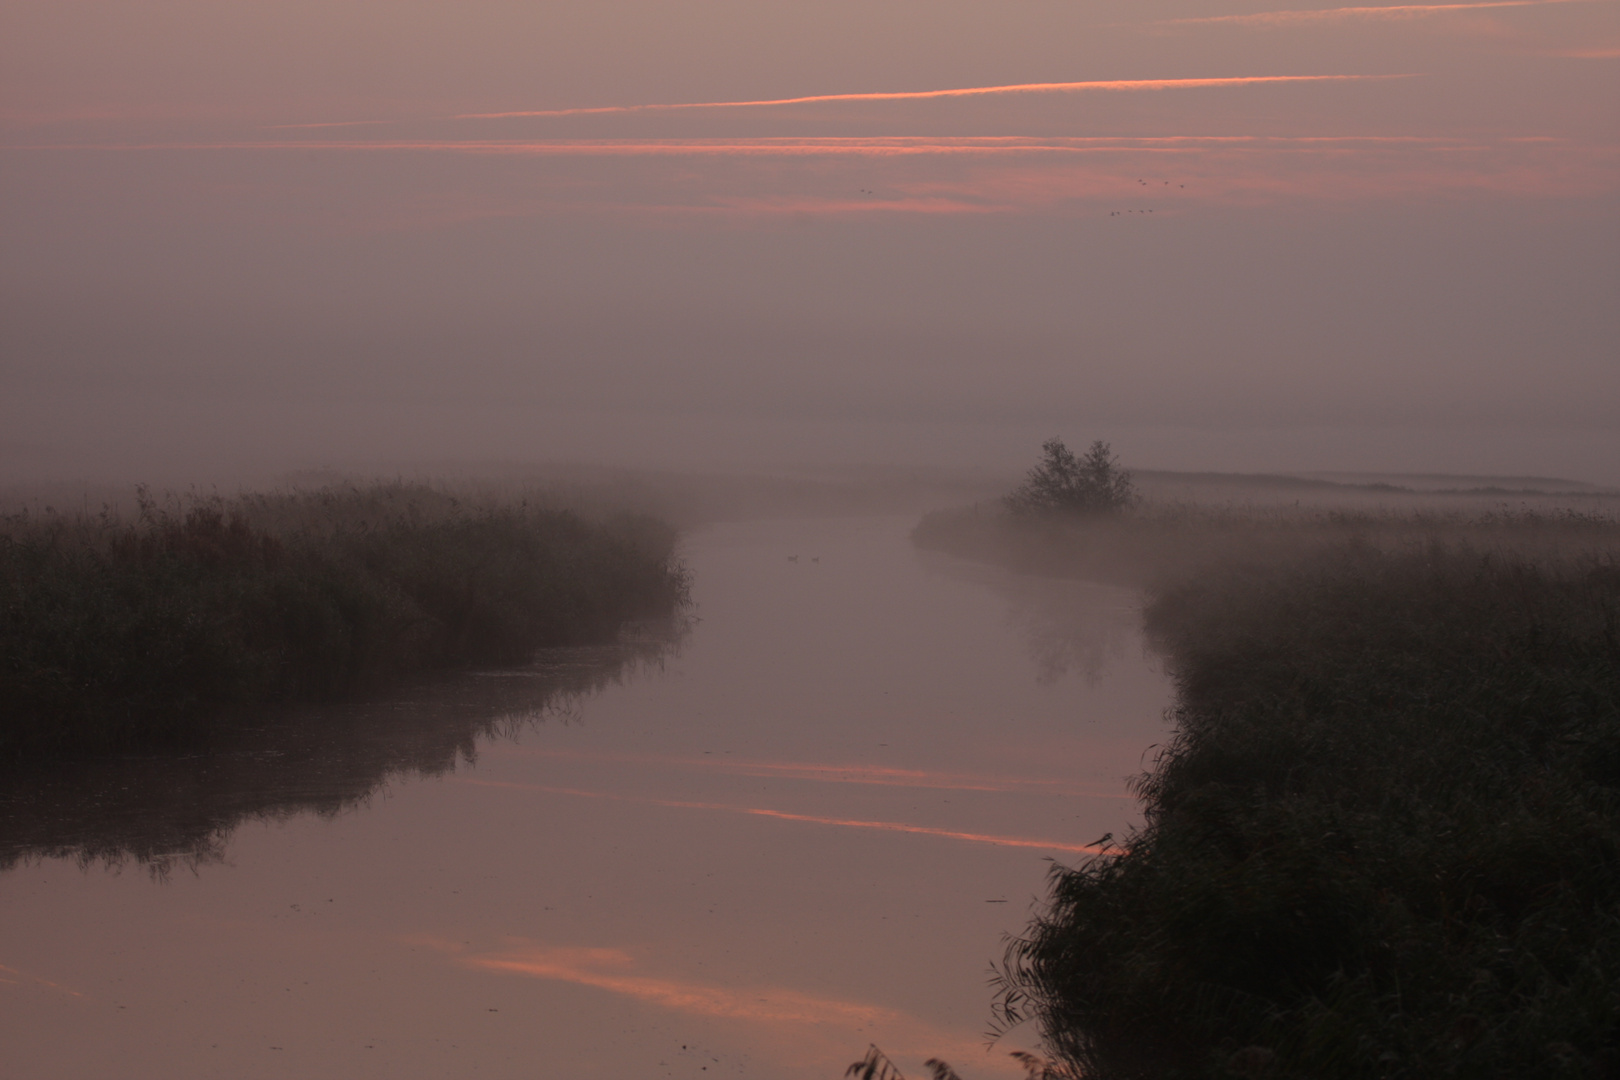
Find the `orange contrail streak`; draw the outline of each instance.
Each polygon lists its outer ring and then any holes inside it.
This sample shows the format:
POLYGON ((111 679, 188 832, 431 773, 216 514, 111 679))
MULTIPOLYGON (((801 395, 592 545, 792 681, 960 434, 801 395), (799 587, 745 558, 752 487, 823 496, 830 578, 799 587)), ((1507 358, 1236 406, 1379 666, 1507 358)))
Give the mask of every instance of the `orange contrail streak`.
POLYGON ((1486 9, 1524 7, 1577 2, 1592 2, 1592 0, 1484 0, 1474 3, 1371 6, 1361 6, 1308 10, 1284 10, 1257 13, 1159 20, 1155 25, 1177 25, 1231 23, 1300 22, 1362 17, 1379 18, 1420 17, 1430 15, 1486 9))
POLYGON ((631 802, 675 808, 714 810, 810 823, 926 835, 1001 846, 1031 848, 1096 854, 1103 850, 1093 845, 1077 845, 1051 841, 963 832, 892 822, 845 819, 797 814, 763 808, 659 799, 504 781, 457 778, 460 782, 474 785, 631 802))
POLYGON ((339 121, 285 124, 267 125, 267 130, 318 129, 329 128, 384 125, 398 123, 396 120, 356 120, 352 121, 339 121))
POLYGON ((244 140, 196 142, 6 144, 1 149, 15 151, 202 151, 206 150, 428 152, 480 154, 545 154, 590 156, 707 155, 765 156, 835 155, 905 156, 910 155, 1085 154, 1143 151, 1184 153, 1204 146, 1273 149, 1392 145, 1414 146, 1465 145, 1454 139, 1395 136, 1322 136, 1318 137, 1222 136, 1187 136, 1104 138, 959 137, 951 138, 889 136, 800 139, 765 137, 736 140, 542 140, 385 140, 363 141, 313 140, 244 140))
POLYGON ((1136 91, 1225 87, 1277 83, 1374 80, 1418 77, 1411 74, 1396 75, 1342 75, 1270 76, 1032 83, 922 91, 831 94, 774 99, 711 102, 665 103, 465 114, 459 114, 453 119, 493 119, 613 114, 656 111, 762 107, 818 103, 918 100, 990 95, 1100 91, 1136 91))

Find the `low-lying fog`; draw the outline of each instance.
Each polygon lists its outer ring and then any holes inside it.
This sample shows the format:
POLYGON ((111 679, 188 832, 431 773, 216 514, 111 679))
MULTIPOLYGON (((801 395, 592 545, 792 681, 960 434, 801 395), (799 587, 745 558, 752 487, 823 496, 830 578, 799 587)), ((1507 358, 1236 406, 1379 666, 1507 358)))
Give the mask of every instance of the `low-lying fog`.
MULTIPOLYGON (((18 159, 7 170, 10 213, 0 304, 0 480, 98 478, 178 484, 324 467, 371 472, 485 462, 568 461, 736 473, 853 464, 1019 472, 1045 437, 1109 439, 1133 468, 1258 472, 1346 471, 1537 475, 1620 483, 1615 307, 1618 241, 1606 210, 1504 204, 1303 208, 1193 207, 1127 229, 1111 217, 766 221, 742 223, 509 220, 337 228, 290 206, 261 221, 262 160, 208 159, 207 205, 184 211, 168 202, 199 178, 201 163, 158 157, 18 159)), ((388 175, 370 159, 334 176, 319 158, 284 179, 305 200, 341 178, 340 203, 388 175)))
MULTIPOLYGON (((1150 763, 1174 688, 1139 630, 1141 595, 1123 586, 1026 578, 912 543, 923 513, 990 504, 1017 484, 1047 439, 1108 440, 1150 504, 1614 511, 1620 480, 1620 241, 1613 106, 1620 5, 1557 0, 1268 10, 1216 0, 1058 2, 487 0, 446 3, 0 0, 0 506, 16 583, 51 585, 4 660, 16 681, 72 696, 156 671, 143 618, 189 587, 232 627, 242 596, 200 573, 234 522, 163 514, 127 531, 78 526, 84 551, 123 551, 124 589, 88 555, 55 579, 40 571, 74 529, 36 510, 133 512, 142 483, 161 501, 400 479, 467 495, 656 514, 675 526, 692 593, 685 632, 625 654, 610 640, 259 720, 213 745, 20 771, 0 789, 0 1069, 37 1076, 832 1077, 876 1041, 916 1076, 938 1054, 973 1078, 1022 1074, 1003 1051, 1039 1043, 1028 1026, 986 1052, 987 965, 1027 923, 1053 860, 1074 862, 1142 819, 1126 779, 1150 763), (142 544, 190 553, 144 593, 142 544), (60 665, 66 623, 91 644, 60 665)), ((276 577, 281 542, 241 526, 235 550, 265 574, 258 616, 294 640, 362 652, 337 601, 320 638, 285 613, 321 591, 276 577)), ((425 579, 448 611, 498 559, 469 542, 425 579)), ((422 625, 380 575, 374 588, 406 648, 422 625)), ((433 564, 405 528, 392 536, 406 571, 433 564)), ((684 590, 666 530, 656 570, 684 590)), ((181 612, 174 640, 215 642, 181 612)))

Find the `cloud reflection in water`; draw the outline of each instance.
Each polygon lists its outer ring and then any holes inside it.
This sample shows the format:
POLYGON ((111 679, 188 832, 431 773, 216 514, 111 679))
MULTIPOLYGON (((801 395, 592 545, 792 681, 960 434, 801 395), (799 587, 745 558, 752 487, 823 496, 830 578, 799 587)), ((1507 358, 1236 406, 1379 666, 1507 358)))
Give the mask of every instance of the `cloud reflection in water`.
POLYGON ((660 799, 568 788, 461 777, 459 781, 470 785, 611 800, 674 808, 720 811, 816 824, 933 836, 992 845, 1094 854, 1104 849, 1092 845, 1082 845, 1042 839, 992 835, 942 829, 897 822, 848 819, 799 814, 767 808, 660 799))

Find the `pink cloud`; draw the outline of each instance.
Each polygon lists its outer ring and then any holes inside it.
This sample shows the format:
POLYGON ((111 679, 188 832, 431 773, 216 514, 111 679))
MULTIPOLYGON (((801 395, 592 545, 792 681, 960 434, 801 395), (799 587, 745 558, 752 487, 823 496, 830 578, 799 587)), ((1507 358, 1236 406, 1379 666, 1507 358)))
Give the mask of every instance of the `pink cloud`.
POLYGON ((1265 76, 1033 83, 921 91, 829 94, 773 99, 680 103, 664 103, 461 114, 455 119, 492 119, 575 116, 682 110, 751 108, 821 103, 906 101, 992 95, 1052 93, 1149 91, 1218 88, 1285 83, 1336 82, 1416 78, 1408 73, 1379 75, 1333 75, 1265 76))
POLYGON ((1308 136, 1304 137, 1226 136, 1080 137, 884 137, 859 137, 632 140, 466 140, 462 139, 288 140, 250 140, 12 144, 2 149, 48 151, 275 151, 414 152, 459 154, 606 157, 632 156, 725 157, 804 157, 841 156, 886 157, 963 155, 976 156, 1114 154, 1147 151, 1187 151, 1241 147, 1297 152, 1315 152, 1388 146, 1422 147, 1455 144, 1462 140, 1405 136, 1308 136))
POLYGON ((1596 0, 1484 0, 1484 2, 1444 4, 1361 6, 1305 10, 1283 10, 1267 12, 1161 20, 1153 24, 1162 26, 1219 24, 1273 26, 1356 19, 1384 20, 1411 19, 1495 9, 1548 6, 1555 4, 1596 2, 1596 0))
POLYGON ((1257 205, 1309 201, 1397 200, 1480 195, 1515 198, 1576 197, 1614 191, 1620 147, 1534 135, 1494 138, 1388 136, 884 137, 574 140, 473 140, 361 138, 346 133, 333 138, 125 143, 42 143, 10 148, 31 153, 176 153, 428 155, 549 159, 558 166, 535 170, 462 169, 455 184, 424 189, 409 182, 410 170, 389 170, 402 180, 358 203, 322 203, 303 209, 277 195, 289 213, 341 213, 329 226, 363 232, 435 229, 477 220, 575 213, 751 218, 971 215, 1029 213, 1161 219, 1216 204, 1257 205))

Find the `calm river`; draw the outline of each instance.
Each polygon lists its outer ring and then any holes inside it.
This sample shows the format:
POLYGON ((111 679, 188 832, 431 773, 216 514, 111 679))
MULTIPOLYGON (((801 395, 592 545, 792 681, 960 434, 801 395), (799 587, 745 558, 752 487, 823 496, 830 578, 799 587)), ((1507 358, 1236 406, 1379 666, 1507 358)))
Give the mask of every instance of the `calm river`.
POLYGON ((313 714, 194 759, 122 762, 47 779, 0 799, 0 1076, 26 1078, 642 1078, 731 1076, 831 1080, 875 1042, 914 1079, 928 1056, 942 1056, 968 1079, 1022 1076, 1006 1051, 1036 1046, 1022 1029, 986 1050, 989 964, 1027 921, 1052 859, 1073 862, 1102 834, 1123 832, 1137 813, 1124 785, 1161 734, 1168 682, 1137 636, 1132 594, 1103 586, 1032 581, 913 550, 906 519, 727 523, 687 539, 698 622, 671 652, 622 665, 601 650, 552 656, 534 669, 462 677, 380 703, 313 714))

